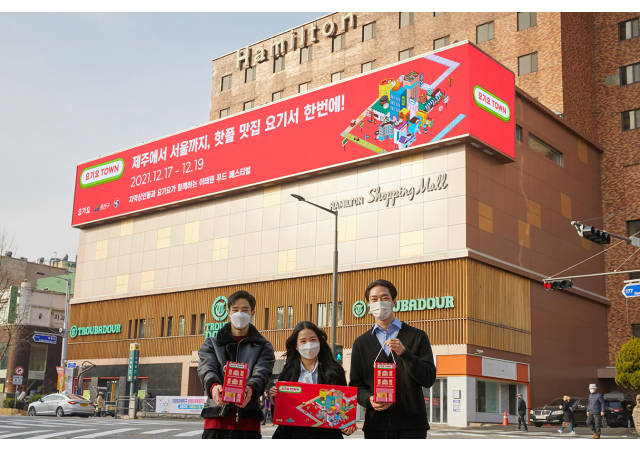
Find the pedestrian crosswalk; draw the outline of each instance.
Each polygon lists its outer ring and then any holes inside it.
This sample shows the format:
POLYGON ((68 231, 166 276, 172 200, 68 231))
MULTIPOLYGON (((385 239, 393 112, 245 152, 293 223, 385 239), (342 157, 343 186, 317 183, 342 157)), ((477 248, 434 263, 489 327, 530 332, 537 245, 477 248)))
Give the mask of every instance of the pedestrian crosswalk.
POLYGON ((203 431, 202 429, 198 430, 195 430, 179 434, 175 435, 175 437, 188 437, 193 436, 202 435, 203 431))
POLYGON ((140 428, 122 428, 118 429, 114 429, 106 431, 83 435, 79 436, 73 438, 75 439, 82 439, 95 438, 107 436, 112 435, 123 434, 129 431, 137 430, 140 428))

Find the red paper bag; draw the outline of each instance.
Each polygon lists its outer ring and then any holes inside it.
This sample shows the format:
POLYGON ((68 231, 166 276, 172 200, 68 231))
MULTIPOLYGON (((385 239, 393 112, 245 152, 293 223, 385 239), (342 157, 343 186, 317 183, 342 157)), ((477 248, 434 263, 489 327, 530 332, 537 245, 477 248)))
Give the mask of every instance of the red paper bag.
POLYGON ((273 423, 277 425, 285 425, 339 429, 343 429, 355 424, 356 420, 357 394, 357 388, 353 387, 290 382, 276 382, 278 393, 276 397, 273 423))
POLYGON ((396 383, 396 364, 384 363, 376 363, 374 365, 374 401, 377 403, 395 403, 396 383))
POLYGON ((245 392, 245 388, 248 368, 248 364, 233 362, 228 362, 225 369, 225 374, 222 392, 222 400, 229 403, 242 404, 244 400, 245 392))

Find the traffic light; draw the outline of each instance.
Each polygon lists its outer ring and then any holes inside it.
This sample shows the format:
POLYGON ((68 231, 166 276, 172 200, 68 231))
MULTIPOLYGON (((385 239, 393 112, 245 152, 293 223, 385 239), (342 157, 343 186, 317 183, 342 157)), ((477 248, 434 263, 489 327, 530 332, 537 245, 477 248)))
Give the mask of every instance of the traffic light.
POLYGON ((558 281, 554 281, 546 282, 545 281, 544 286, 546 290, 560 290, 569 288, 573 287, 573 281, 571 280, 560 280, 558 281))
POLYGON ((604 231, 596 229, 597 228, 590 226, 582 225, 578 232, 581 236, 586 239, 600 245, 610 244, 611 240, 611 236, 604 231))
POLYGON ((343 364, 343 346, 340 344, 336 344, 335 360, 339 362, 341 364, 343 364))

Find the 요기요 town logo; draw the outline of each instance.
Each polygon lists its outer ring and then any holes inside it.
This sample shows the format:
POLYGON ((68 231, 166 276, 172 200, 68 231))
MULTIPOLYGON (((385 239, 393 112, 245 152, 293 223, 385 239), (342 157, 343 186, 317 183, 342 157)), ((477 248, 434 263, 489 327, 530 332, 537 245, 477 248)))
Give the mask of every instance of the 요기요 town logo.
POLYGON ((360 300, 355 302, 352 308, 353 315, 357 318, 361 318, 362 317, 366 314, 367 310, 367 305, 362 301, 360 300))
POLYGON ((212 312, 213 318, 217 321, 222 321, 226 319, 228 315, 228 299, 224 296, 218 296, 214 301, 212 305, 212 312))

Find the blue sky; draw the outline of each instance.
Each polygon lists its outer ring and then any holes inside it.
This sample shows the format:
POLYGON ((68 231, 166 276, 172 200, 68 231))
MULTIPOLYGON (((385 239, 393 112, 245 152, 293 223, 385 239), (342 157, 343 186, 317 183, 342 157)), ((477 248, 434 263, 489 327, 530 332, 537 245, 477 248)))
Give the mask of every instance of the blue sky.
POLYGON ((80 162, 207 122, 209 116, 212 59, 327 14, 321 12, 277 13, 5 13, 0 14, 0 175, 0 231, 14 239, 14 255, 28 257, 31 261, 43 255, 47 260, 57 252, 58 258, 66 253, 75 261, 79 231, 70 227, 76 163, 80 162))

